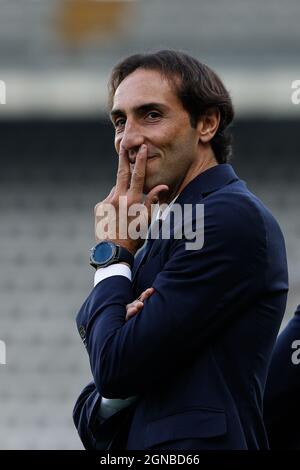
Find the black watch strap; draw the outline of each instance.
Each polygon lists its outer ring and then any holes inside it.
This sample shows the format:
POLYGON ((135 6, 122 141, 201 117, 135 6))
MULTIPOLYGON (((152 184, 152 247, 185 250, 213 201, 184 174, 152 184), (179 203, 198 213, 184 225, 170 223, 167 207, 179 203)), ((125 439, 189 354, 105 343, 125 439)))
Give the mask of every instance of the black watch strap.
POLYGON ((130 251, 123 247, 119 245, 118 246, 118 252, 116 257, 112 264, 120 262, 125 262, 129 264, 132 269, 134 261, 134 256, 130 251))

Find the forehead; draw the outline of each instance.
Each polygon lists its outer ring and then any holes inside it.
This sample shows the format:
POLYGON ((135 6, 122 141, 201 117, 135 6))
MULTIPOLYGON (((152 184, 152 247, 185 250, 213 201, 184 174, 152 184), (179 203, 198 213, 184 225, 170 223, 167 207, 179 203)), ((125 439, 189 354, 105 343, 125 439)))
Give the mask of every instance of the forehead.
POLYGON ((158 71, 153 70, 137 69, 122 81, 116 90, 113 101, 113 108, 129 108, 143 103, 144 102, 154 102, 158 101, 170 105, 182 108, 181 103, 176 94, 174 87, 171 82, 158 71))

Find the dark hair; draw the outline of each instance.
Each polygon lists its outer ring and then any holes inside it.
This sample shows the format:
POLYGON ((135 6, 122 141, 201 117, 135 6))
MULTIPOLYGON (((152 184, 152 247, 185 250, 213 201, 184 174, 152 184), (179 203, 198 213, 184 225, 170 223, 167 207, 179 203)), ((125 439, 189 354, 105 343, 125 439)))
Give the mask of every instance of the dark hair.
POLYGON ((227 128, 232 121, 234 116, 234 111, 231 99, 229 94, 218 75, 210 68, 196 59, 181 51, 165 50, 161 50, 153 53, 131 55, 116 65, 112 71, 108 84, 109 92, 108 104, 111 110, 115 92, 120 83, 129 75, 139 68, 154 70, 161 72, 172 84, 185 110, 189 113, 191 126, 195 127, 201 115, 205 114, 206 110, 211 107, 217 107, 220 112, 220 121, 218 129, 215 135, 211 141, 211 145, 218 163, 225 163, 230 159, 232 152, 232 137, 227 128), (175 77, 180 78, 179 84, 175 77))

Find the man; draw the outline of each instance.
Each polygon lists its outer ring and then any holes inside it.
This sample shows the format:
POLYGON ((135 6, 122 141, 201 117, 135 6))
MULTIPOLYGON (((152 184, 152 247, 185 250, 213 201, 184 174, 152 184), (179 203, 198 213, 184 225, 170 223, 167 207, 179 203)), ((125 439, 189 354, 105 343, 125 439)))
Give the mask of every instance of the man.
POLYGON ((300 450, 300 441, 299 422, 300 416, 299 405, 300 383, 300 304, 297 308, 294 316, 289 322, 277 339, 272 358, 267 381, 264 402, 264 414, 267 432, 271 449, 294 450, 300 450))
MULTIPOLYGON (((153 54, 131 56, 116 66, 109 81, 111 118, 115 128, 115 148, 120 157, 116 185, 106 199, 95 206, 96 247, 93 251, 91 263, 96 267, 95 286, 78 313, 77 325, 88 352, 93 379, 80 396, 74 408, 74 420, 85 448, 100 448, 106 436, 105 425, 115 421, 125 410, 129 410, 116 447, 127 449, 263 449, 268 447, 262 416, 262 398, 270 356, 285 308, 288 288, 285 246, 280 228, 268 210, 247 188, 227 162, 231 152, 230 140, 227 129, 233 118, 233 109, 230 97, 219 77, 208 67, 186 54, 174 51, 160 51, 153 54), (115 226, 125 197, 127 210, 134 204, 144 207, 143 218, 151 228, 158 225, 159 237, 150 237, 141 251, 144 239, 131 236, 120 238, 118 225, 115 236, 104 235, 105 229, 115 226), (204 205, 204 243, 196 249, 186 247, 190 233, 178 238, 178 219, 171 214, 174 208, 184 209, 192 205, 192 233, 198 223, 197 208, 204 205), (103 209, 108 204, 115 209, 98 231, 103 209), (157 219, 150 215, 151 206, 157 199, 162 210, 157 219), (135 315, 132 304, 142 293, 143 307, 135 315), (170 237, 163 237, 163 227, 169 222, 170 237), (129 407, 123 408, 125 399, 129 400, 129 407)), ((134 218, 128 210, 128 227, 134 218)))

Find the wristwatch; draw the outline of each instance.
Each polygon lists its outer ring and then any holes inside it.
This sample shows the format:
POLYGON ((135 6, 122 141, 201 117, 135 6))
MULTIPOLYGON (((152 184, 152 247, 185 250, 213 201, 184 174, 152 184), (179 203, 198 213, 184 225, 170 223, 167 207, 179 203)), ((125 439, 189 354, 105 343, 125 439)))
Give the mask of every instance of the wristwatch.
POLYGON ((121 262, 125 262, 129 264, 132 269, 134 261, 134 256, 130 251, 125 248, 110 241, 101 241, 93 247, 90 251, 90 265, 94 267, 95 269, 109 266, 109 265, 121 262))

